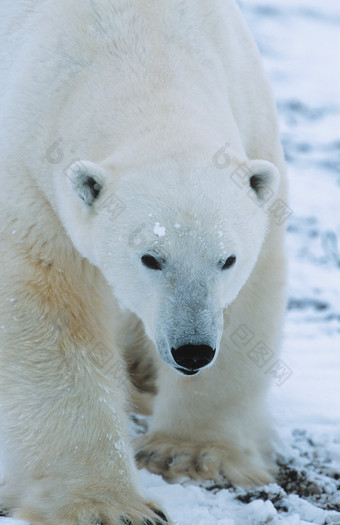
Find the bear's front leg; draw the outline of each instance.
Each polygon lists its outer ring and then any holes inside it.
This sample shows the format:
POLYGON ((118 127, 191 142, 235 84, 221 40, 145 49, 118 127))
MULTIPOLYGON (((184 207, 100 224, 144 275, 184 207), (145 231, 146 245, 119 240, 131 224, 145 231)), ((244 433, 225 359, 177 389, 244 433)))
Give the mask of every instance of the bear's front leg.
POLYGON ((188 478, 200 481, 210 481, 224 487, 230 483, 243 486, 261 485, 271 482, 275 473, 273 446, 276 436, 272 429, 266 409, 265 394, 272 375, 269 368, 276 363, 280 340, 282 316, 284 309, 284 297, 282 285, 275 287, 273 283, 266 301, 259 302, 259 294, 252 294, 254 304, 250 301, 246 290, 240 294, 240 298, 225 312, 225 327, 217 360, 210 368, 204 369, 195 376, 182 376, 166 365, 161 364, 158 383, 159 393, 156 398, 154 418, 149 432, 137 440, 135 449, 138 466, 162 475, 165 480, 173 482, 188 478), (263 359, 269 361, 265 367, 260 361, 261 355, 256 356, 256 352, 267 351, 263 359), (252 316, 248 315, 251 307, 252 316))
POLYGON ((33 525, 162 525, 168 522, 163 512, 141 496, 127 436, 124 408, 122 365, 114 358, 112 364, 114 373, 109 383, 95 365, 83 356, 78 358, 71 368, 55 358, 41 355, 30 356, 30 371, 25 356, 18 363, 18 373, 14 374, 15 365, 7 367, 7 392, 6 396, 7 414, 2 413, 3 450, 5 458, 5 483, 1 486, 0 495, 3 506, 13 512, 15 517, 28 521, 33 525), (114 377, 118 371, 120 379, 114 377))
MULTIPOLYGON (((138 438, 135 446, 138 468, 146 468, 153 473, 162 475, 167 482, 177 482, 189 478, 199 481, 210 481, 221 486, 232 484, 247 486, 266 484, 272 481, 273 468, 270 447, 271 431, 266 418, 261 395, 255 396, 251 393, 251 399, 247 399, 247 384, 238 385, 246 390, 243 394, 235 392, 234 388, 229 389, 230 395, 226 395, 227 384, 230 379, 228 372, 224 376, 221 364, 217 362, 214 367, 195 377, 180 377, 170 370, 162 370, 160 391, 156 399, 154 419, 149 432, 145 435, 138 438)), ((235 377, 232 382, 238 382, 239 378, 235 377)))
MULTIPOLYGON (((4 460, 3 482, 0 487, 0 505, 16 517, 27 521, 34 525, 164 525, 168 521, 163 511, 142 497, 128 438, 126 408, 127 377, 117 349, 103 327, 91 331, 91 315, 82 331, 76 331, 79 321, 76 304, 66 311, 61 308, 48 312, 43 297, 35 305, 32 297, 27 310, 24 292, 15 290, 3 295, 13 300, 4 301, 5 309, 0 310, 3 330, 0 335, 1 449, 4 460), (14 317, 15 323, 5 322, 14 317)), ((51 293, 53 305, 59 300, 51 293)))

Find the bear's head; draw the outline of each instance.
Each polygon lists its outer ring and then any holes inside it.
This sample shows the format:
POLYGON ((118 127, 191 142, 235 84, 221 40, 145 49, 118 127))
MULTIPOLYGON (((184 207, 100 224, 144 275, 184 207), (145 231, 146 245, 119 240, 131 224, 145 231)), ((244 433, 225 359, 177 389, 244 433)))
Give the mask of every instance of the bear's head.
POLYGON ((69 235, 79 252, 102 271, 120 305, 135 313, 143 323, 147 334, 154 343, 162 360, 183 374, 192 375, 213 363, 217 356, 223 329, 224 312, 233 302, 248 279, 259 257, 268 227, 268 214, 266 202, 276 194, 279 184, 279 172, 271 162, 259 160, 240 162, 233 161, 226 169, 218 169, 211 163, 188 161, 184 163, 169 159, 143 166, 138 169, 116 165, 108 161, 98 164, 86 161, 78 161, 71 165, 57 189, 59 214, 69 235))

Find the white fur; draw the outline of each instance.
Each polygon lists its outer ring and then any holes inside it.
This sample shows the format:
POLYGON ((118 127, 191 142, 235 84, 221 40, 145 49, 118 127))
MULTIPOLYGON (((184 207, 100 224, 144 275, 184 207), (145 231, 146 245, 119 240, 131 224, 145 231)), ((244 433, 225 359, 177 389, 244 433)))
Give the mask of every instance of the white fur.
POLYGON ((0 489, 1 503, 34 524, 90 524, 100 519, 104 525, 119 525, 122 514, 137 524, 144 517, 156 523, 155 513, 142 498, 126 430, 128 391, 121 351, 133 341, 134 333, 127 334, 127 326, 137 326, 135 315, 142 323, 158 370, 158 391, 151 430, 137 442, 138 463, 173 480, 185 476, 244 484, 270 481, 271 432, 266 413, 264 397, 269 377, 249 357, 246 349, 235 345, 233 334, 243 324, 254 334, 253 343, 266 343, 275 359, 279 350, 285 298, 284 224, 277 224, 270 207, 276 199, 285 200, 285 168, 278 136, 275 108, 256 49, 234 0, 161 0, 157 2, 132 0, 4 1, 0 8, 1 79, 0 92, 1 219, 0 336, 1 439, 6 458, 6 483, 0 489), (193 378, 177 373, 170 348, 189 343, 208 344, 217 349, 214 361, 193 378), (91 205, 83 200, 80 183, 92 176, 102 189, 91 205), (151 253, 164 261, 163 271, 150 270, 141 264, 141 255, 151 253), (102 348, 110 351, 113 368, 105 375, 95 363, 102 348), (248 183, 251 175, 259 175, 261 184, 258 196, 248 183), (221 264, 231 255, 238 257, 234 266, 221 272, 221 264), (270 190, 272 199, 265 203, 263 191, 270 190), (243 179, 234 176, 241 168, 243 179))

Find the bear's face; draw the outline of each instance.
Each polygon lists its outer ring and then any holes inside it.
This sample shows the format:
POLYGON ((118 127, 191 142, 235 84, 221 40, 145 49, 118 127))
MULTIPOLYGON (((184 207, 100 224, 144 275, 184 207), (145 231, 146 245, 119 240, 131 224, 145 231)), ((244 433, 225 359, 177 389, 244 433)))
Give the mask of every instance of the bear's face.
POLYGON ((68 174, 69 189, 60 202, 61 217, 72 240, 78 250, 103 272, 121 306, 132 311, 142 320, 147 334, 154 343, 162 360, 182 373, 191 375, 212 364, 217 355, 222 334, 224 311, 231 305, 246 282, 259 256, 266 232, 268 218, 264 208, 264 199, 268 192, 275 194, 279 183, 278 171, 271 163, 263 161, 252 161, 242 167, 242 178, 235 176, 237 165, 223 173, 210 167, 183 168, 185 177, 177 165, 144 167, 142 173, 120 170, 119 174, 111 167, 103 167, 87 162, 79 162, 72 166, 68 174))

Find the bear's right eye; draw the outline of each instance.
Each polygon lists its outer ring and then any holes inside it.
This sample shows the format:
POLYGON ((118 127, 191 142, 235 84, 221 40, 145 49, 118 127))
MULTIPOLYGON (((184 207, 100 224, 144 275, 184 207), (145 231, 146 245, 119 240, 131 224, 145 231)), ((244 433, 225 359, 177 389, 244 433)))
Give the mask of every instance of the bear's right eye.
POLYGON ((236 256, 232 255, 233 256, 228 257, 226 261, 224 263, 221 269, 224 270, 228 269, 235 264, 236 260, 236 256))
POLYGON ((142 263, 148 268, 154 270, 162 270, 162 267, 159 261, 154 257, 150 255, 146 254, 147 255, 143 255, 141 258, 142 263))

